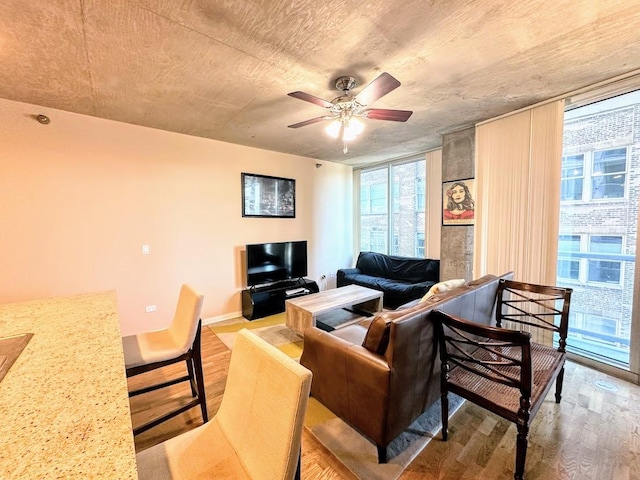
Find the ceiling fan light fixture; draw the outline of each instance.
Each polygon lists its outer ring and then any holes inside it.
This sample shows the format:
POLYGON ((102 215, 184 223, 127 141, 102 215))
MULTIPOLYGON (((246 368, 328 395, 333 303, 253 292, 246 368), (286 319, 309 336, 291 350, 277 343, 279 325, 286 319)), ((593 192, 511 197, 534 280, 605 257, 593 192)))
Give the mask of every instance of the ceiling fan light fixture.
POLYGON ((325 129, 326 133, 330 136, 334 138, 338 138, 340 133, 341 127, 341 122, 339 119, 335 119, 326 126, 325 129))
POLYGON ((342 139, 349 141, 354 140, 364 129, 364 124, 356 118, 345 119, 347 120, 336 119, 329 123, 325 129, 327 134, 334 138, 339 138, 342 130, 342 139), (344 123, 344 129, 342 129, 343 121, 344 123))
POLYGON ((356 118, 351 117, 346 123, 343 136, 344 140, 354 140, 364 129, 364 125, 361 121, 356 118))
POLYGON ((405 122, 411 115, 413 111, 367 108, 370 104, 400 86, 400 82, 387 73, 383 72, 354 97, 350 94, 350 90, 356 86, 355 77, 346 76, 340 77, 336 80, 336 88, 342 92, 340 96, 335 98, 330 102, 300 91, 290 92, 289 96, 315 104, 327 110, 329 115, 314 118, 287 126, 291 128, 297 128, 313 124, 325 120, 331 120, 331 122, 325 129, 328 135, 334 138, 342 140, 344 154, 348 152, 348 142, 354 140, 364 129, 364 123, 354 117, 364 117, 379 120, 405 122))

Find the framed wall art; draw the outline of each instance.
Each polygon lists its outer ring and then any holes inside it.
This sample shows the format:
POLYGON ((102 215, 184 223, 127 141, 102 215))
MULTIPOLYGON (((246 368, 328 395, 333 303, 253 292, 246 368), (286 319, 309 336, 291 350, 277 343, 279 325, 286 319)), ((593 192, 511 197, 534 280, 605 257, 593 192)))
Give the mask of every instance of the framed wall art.
POLYGON ((475 219, 475 179, 464 179, 454 181, 444 182, 442 186, 442 201, 443 209, 442 226, 457 225, 474 225, 475 219))
POLYGON ((277 177, 246 173, 241 173, 242 191, 242 217, 283 218, 295 218, 295 179, 277 177))

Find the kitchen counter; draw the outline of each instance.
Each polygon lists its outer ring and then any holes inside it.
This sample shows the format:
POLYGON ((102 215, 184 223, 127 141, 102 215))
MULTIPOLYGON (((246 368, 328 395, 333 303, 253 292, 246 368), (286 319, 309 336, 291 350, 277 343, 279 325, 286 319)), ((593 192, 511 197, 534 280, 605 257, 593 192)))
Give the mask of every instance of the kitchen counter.
POLYGON ((0 305, 0 338, 25 333, 34 334, 0 384, 0 479, 80 479, 97 478, 122 480, 137 479, 134 447, 115 291, 0 305))

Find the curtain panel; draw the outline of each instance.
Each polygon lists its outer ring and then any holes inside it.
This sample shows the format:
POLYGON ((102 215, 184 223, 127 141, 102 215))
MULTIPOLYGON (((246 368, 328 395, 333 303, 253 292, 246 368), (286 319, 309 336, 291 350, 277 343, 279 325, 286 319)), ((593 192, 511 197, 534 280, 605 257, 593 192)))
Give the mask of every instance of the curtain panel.
MULTIPOLYGON (((556 280, 557 244, 558 240, 564 105, 564 100, 560 100, 477 125, 476 130, 476 222, 474 232, 474 279, 488 273, 500 274, 513 269, 515 280, 539 284, 554 285, 556 280)), ((534 340, 547 342, 551 340, 546 336, 534 340)))
POLYGON ((425 231, 425 258, 436 259, 441 259, 441 229, 442 207, 441 187, 442 183, 442 149, 426 152, 426 193, 427 197, 426 206, 425 231))

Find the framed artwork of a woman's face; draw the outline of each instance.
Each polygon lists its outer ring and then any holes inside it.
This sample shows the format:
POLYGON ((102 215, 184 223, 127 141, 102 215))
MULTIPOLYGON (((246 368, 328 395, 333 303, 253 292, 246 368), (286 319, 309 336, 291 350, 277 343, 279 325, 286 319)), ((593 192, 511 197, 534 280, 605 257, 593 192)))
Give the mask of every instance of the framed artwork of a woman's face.
POLYGON ((442 209, 443 213, 442 222, 443 225, 474 225, 475 217, 475 179, 462 179, 443 183, 442 194, 442 209))

